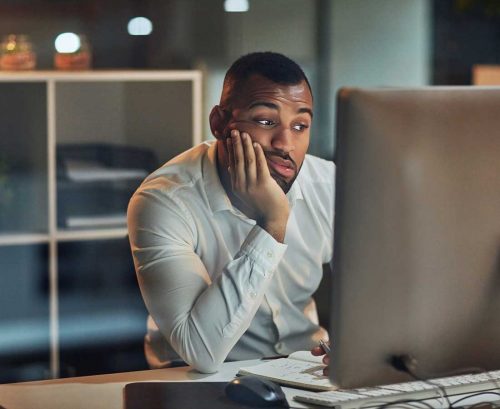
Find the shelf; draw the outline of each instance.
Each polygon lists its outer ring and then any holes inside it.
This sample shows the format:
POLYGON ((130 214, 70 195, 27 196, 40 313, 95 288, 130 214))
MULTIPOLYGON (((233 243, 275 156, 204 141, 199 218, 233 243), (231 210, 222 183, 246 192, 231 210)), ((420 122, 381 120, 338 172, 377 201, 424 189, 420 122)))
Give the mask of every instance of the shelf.
POLYGON ((11 233, 13 234, 5 233, 0 233, 0 246, 21 245, 39 244, 44 243, 48 243, 50 239, 49 234, 29 233, 11 233))
MULTIPOLYGON (((137 310, 131 309, 119 311, 113 311, 107 314, 81 314, 60 319, 61 338, 66 348, 79 347, 84 343, 88 346, 95 344, 108 344, 117 338, 123 341, 128 341, 133 338, 142 337, 144 332, 141 328, 145 321, 145 315, 137 313, 137 310)), ((49 340, 46 320, 40 319, 33 319, 20 322, 2 322, 2 337, 0 337, 0 356, 10 356, 25 353, 36 353, 47 349, 49 340), (29 338, 24 334, 28 331, 30 335, 29 338)))
POLYGON ((86 230, 118 228, 126 227, 126 214, 124 213, 122 214, 96 215, 88 216, 70 216, 66 217, 66 225, 68 230, 86 230))
POLYGON ((47 320, 39 319, 26 319, 21 322, 17 321, 7 322, 2 322, 2 337, 0 337, 0 356, 11 356, 24 353, 37 353, 40 351, 48 350, 49 340, 49 335, 48 331, 47 320), (29 338, 25 335, 29 332, 29 338))
POLYGON ((98 312, 94 314, 85 314, 73 315, 70 317, 62 317, 60 320, 60 331, 61 343, 64 348, 79 347, 83 344, 87 347, 93 344, 109 344, 114 342, 118 337, 123 343, 138 337, 142 338, 144 334, 143 326, 145 322, 145 315, 137 313, 137 310, 129 309, 130 310, 114 311, 103 314, 98 312))
POLYGON ((0 72, 0 81, 45 81, 49 80, 64 81, 159 81, 180 81, 185 80, 190 81, 194 80, 201 81, 201 71, 174 70, 170 71, 156 70, 141 71, 119 70, 94 70, 74 72, 48 70, 46 71, 8 71, 0 72))
MULTIPOLYGON (((57 241, 79 241, 98 240, 124 238, 128 235, 127 227, 118 227, 116 228, 88 229, 82 230, 72 229, 65 230, 59 229, 53 238, 57 241)), ((7 234, 0 234, 0 246, 27 245, 49 243, 51 239, 50 234, 26 233, 15 233, 7 234)))
POLYGON ((81 230, 63 230, 59 229, 56 235, 57 241, 73 241, 96 240, 122 238, 127 237, 128 232, 126 227, 121 227, 119 228, 103 229, 81 230))
MULTIPOLYGON (((0 115, 3 127, 0 143, 0 270, 5 273, 2 289, 0 332, 6 336, 0 342, 0 353, 17 350, 12 364, 17 372, 10 381, 21 381, 34 363, 32 353, 38 354, 40 367, 49 368, 52 378, 64 374, 96 374, 108 371, 141 369, 139 362, 144 362, 143 343, 147 312, 140 294, 127 236, 126 213, 129 199, 145 177, 170 159, 202 141, 202 76, 200 71, 137 71, 91 70, 83 72, 36 71, 22 72, 0 72, 0 115), (123 354, 131 351, 136 355, 123 359, 123 354), (91 358, 80 357, 85 349, 91 358)), ((0 360, 0 372, 12 370, 5 361, 0 360)))

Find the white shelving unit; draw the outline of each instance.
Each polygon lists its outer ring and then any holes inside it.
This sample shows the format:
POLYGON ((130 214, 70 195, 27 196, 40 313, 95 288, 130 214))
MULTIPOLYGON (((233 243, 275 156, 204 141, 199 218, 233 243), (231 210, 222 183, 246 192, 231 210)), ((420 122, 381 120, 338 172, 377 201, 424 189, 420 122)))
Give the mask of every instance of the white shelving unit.
MULTIPOLYGON (((18 166, 16 155, 24 156, 24 163, 35 163, 30 171, 25 172, 21 169, 20 174, 30 182, 32 198, 21 202, 18 217, 28 213, 27 221, 16 225, 16 217, 9 221, 11 225, 3 228, 0 222, 0 247, 7 254, 7 246, 47 245, 48 250, 48 290, 50 337, 50 371, 52 377, 58 377, 60 372, 59 339, 60 330, 59 297, 59 247, 61 243, 121 239, 127 237, 126 225, 97 228, 85 228, 73 229, 61 226, 58 205, 58 175, 57 148, 60 143, 80 144, 105 143, 139 146, 155 153, 160 164, 187 148, 202 141, 202 77, 199 71, 115 71, 97 72, 75 72, 32 72, 0 73, 0 113, 0 121, 8 122, 6 128, 0 131, 0 159, 7 160, 13 166, 18 166), (26 132, 33 133, 26 140, 22 140, 26 132), (19 124, 19 134, 14 130, 19 124), (46 116, 42 118, 41 112, 45 112, 46 116), (24 175, 31 172, 32 177, 24 175)), ((5 270, 2 265, 9 261, 0 259, 0 270, 5 270)), ((3 189, 0 183, 0 204, 3 189)), ((0 331, 3 324, 0 317, 0 331)))

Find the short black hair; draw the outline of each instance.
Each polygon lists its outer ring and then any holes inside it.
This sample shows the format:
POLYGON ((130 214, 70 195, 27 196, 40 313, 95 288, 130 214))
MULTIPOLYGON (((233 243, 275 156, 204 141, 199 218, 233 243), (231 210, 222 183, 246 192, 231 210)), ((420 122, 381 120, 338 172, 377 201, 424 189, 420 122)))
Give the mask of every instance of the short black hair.
POLYGON ((267 51, 268 52, 255 52, 247 54, 237 59, 228 70, 225 75, 221 100, 221 105, 228 105, 232 93, 238 90, 241 85, 249 78, 253 75, 260 75, 278 84, 291 85, 295 85, 303 81, 307 84, 312 96, 312 91, 311 86, 305 74, 299 65, 289 58, 279 53, 267 51))

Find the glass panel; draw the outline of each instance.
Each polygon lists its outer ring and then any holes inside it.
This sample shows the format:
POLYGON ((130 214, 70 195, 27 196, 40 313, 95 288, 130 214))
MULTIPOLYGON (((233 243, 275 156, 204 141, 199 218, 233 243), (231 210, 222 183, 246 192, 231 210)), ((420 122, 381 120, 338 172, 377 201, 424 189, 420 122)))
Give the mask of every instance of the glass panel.
POLYGON ((128 202, 132 194, 147 174, 172 157, 192 146, 192 85, 190 81, 118 82, 63 82, 56 85, 56 104, 57 153, 58 168, 57 177, 58 205, 58 224, 60 228, 87 229, 113 227, 125 227, 125 215, 128 202))
POLYGON ((27 232, 47 232, 47 132, 46 89, 45 83, 0 83, 0 230, 0 234, 27 232))
POLYGON ((2 280, 0 295, 0 383, 49 378, 49 313, 48 290, 48 245, 24 245, 22 246, 0 246, 0 253, 2 280))
POLYGON ((87 241, 79 242, 65 242, 59 244, 59 293, 61 364, 61 376, 76 376, 143 369, 147 368, 144 357, 143 340, 145 334, 147 313, 140 294, 129 249, 128 239, 124 238, 117 240, 87 241))

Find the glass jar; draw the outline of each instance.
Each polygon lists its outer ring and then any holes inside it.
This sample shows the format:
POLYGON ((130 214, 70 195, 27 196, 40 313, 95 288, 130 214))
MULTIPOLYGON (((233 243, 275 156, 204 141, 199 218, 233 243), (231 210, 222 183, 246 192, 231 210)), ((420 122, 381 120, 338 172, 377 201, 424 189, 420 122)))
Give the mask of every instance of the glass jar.
POLYGON ((3 38, 0 47, 0 70, 33 70, 36 66, 36 56, 31 42, 28 35, 21 34, 9 34, 3 38))
POLYGON ((54 58, 54 65, 57 70, 86 70, 91 68, 92 62, 92 54, 90 45, 85 35, 80 34, 77 36, 78 40, 78 47, 73 51, 63 52, 65 51, 56 51, 54 58))

